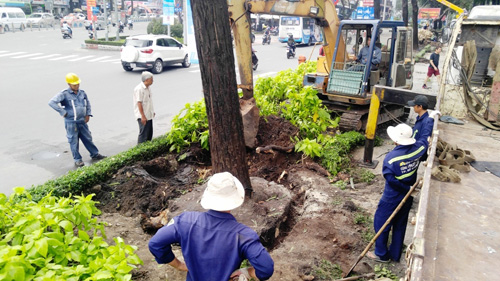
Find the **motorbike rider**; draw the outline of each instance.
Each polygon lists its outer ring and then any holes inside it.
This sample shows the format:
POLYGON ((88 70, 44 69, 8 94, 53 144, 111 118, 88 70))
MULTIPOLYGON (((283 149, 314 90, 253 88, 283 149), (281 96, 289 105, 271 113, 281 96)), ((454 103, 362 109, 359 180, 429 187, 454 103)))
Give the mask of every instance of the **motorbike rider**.
POLYGON ((131 18, 129 17, 127 20, 127 24, 129 29, 132 29, 133 27, 133 23, 131 18))
POLYGON ((62 25, 62 29, 67 29, 69 33, 70 36, 72 36, 72 30, 68 23, 65 21, 64 21, 62 25))
POLYGON ((268 25, 264 33, 264 34, 267 38, 267 41, 270 41, 270 28, 268 25))
POLYGON ((123 32, 124 28, 124 24, 122 20, 120 18, 119 23, 119 32, 123 32))
POLYGON ((293 37, 293 34, 289 34, 289 38, 288 39, 287 44, 293 52, 294 53, 295 53, 296 47, 296 43, 293 37))

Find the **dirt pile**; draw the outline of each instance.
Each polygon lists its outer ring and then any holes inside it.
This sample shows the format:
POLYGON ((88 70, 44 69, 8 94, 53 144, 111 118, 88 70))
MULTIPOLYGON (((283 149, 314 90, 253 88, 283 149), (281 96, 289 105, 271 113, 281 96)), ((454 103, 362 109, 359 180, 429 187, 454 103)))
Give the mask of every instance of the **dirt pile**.
MULTIPOLYGON (((371 184, 359 183, 357 177, 352 188, 349 183, 344 190, 332 184, 310 159, 302 159, 302 155, 291 152, 272 150, 269 154, 248 151, 247 155, 252 183, 255 193, 254 197, 232 213, 239 221, 251 227, 259 233, 262 241, 269 250, 275 262, 275 273, 270 280, 330 280, 335 272, 340 270, 347 271, 373 235, 371 218, 383 188, 383 182, 378 176, 371 184), (330 269, 325 269, 325 265, 330 265, 330 269)), ((111 224, 107 229, 108 237, 120 236, 128 243, 138 246, 138 254, 145 263, 134 271, 133 280, 185 280, 185 276, 167 266, 158 266, 146 246, 153 232, 172 217, 186 210, 202 210, 198 202, 207 179, 211 174, 209 153, 196 146, 192 146, 179 154, 171 154, 121 169, 112 179, 93 188, 91 192, 96 194, 95 200, 100 202, 99 207, 104 213, 101 219, 111 224)), ((294 146, 290 139, 298 133, 297 128, 281 118, 270 116, 267 121, 261 118, 257 140, 259 148, 273 145, 285 148, 294 146)), ((362 262, 355 268, 358 273, 373 272, 373 263, 362 262)), ((175 255, 182 256, 178 248, 175 255)))

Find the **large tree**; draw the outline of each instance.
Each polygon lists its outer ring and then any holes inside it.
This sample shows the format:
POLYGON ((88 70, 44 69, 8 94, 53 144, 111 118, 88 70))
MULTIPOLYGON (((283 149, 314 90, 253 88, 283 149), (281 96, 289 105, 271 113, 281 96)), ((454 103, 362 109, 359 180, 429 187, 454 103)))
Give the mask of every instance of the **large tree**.
POLYGON ((227 0, 191 0, 191 4, 196 43, 200 66, 205 101, 209 124, 210 138, 210 149, 212 161, 212 168, 214 172, 230 172, 239 179, 245 188, 247 196, 250 196, 252 191, 246 159, 246 150, 243 135, 243 124, 239 106, 234 58, 231 37, 227 0))
POLYGON ((417 23, 418 17, 418 12, 419 10, 417 0, 411 0, 412 6, 412 17, 413 35, 413 39, 412 37, 413 45, 413 49, 416 50, 418 49, 418 21, 417 23))
POLYGON ((376 19, 380 19, 381 17, 380 18, 381 10, 380 12, 381 8, 381 0, 374 0, 373 4, 374 6, 374 18, 376 19))
MULTIPOLYGON (((408 1, 406 0, 401 0, 402 2, 402 13, 403 21, 406 27, 407 25, 408 27, 408 1)), ((415 28, 415 32, 417 31, 415 28)))

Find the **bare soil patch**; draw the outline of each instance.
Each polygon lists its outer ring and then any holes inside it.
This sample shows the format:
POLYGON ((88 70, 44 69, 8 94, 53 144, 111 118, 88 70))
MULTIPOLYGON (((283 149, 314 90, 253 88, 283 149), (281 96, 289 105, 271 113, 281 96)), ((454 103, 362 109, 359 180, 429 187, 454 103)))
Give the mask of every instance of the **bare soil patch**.
MULTIPOLYGON (((260 236, 263 243, 268 249, 275 262, 275 272, 271 280, 323 280, 319 267, 325 261, 339 265, 344 272, 348 270, 369 241, 373 228, 371 219, 383 189, 384 181, 379 175, 370 183, 361 183, 359 176, 344 174, 337 178, 347 180, 352 176, 354 180, 354 190, 349 183, 344 190, 332 184, 316 163, 294 152, 274 151, 270 153, 258 153, 249 150, 246 154, 255 195, 232 213, 237 220, 253 228, 260 236)), ((152 234, 174 216, 186 210, 202 210, 198 203, 208 177, 212 174, 209 153, 194 145, 178 154, 170 154, 122 168, 111 179, 92 188, 89 192, 97 194, 93 199, 100 202, 98 206, 103 212, 101 219, 110 224, 106 229, 108 240, 119 235, 128 243, 138 247, 137 253, 144 263, 133 272, 133 280, 185 280, 185 275, 166 265, 159 266, 148 251, 147 244, 152 234)), ((262 117, 259 125, 258 146, 262 147, 273 145, 288 147, 293 145, 291 139, 299 130, 285 120, 271 115, 266 121, 262 117)), ((372 272, 374 263, 365 259, 354 270, 359 274, 372 272)), ((397 263, 386 267, 402 277, 405 265, 397 263)), ((180 249, 176 249, 176 256, 181 256, 180 249)))

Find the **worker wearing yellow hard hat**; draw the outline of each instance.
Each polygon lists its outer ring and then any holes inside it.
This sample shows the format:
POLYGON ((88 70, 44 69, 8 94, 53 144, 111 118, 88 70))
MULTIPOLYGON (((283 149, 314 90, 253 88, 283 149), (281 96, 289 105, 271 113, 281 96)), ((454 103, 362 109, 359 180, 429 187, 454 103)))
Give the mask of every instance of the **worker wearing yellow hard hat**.
POLYGON ((80 90, 80 78, 74 73, 67 73, 65 79, 69 87, 56 95, 49 101, 49 105, 60 114, 64 118, 68 141, 70 146, 75 164, 75 166, 80 167, 85 165, 79 152, 79 142, 82 141, 82 142, 89 152, 92 160, 100 160, 106 157, 98 153, 99 151, 92 141, 92 136, 87 124, 90 119, 91 113, 91 106, 87 95, 84 90, 80 90))
POLYGON ((68 73, 66 76, 66 82, 69 84, 73 85, 80 84, 80 80, 78 76, 74 73, 68 73))

